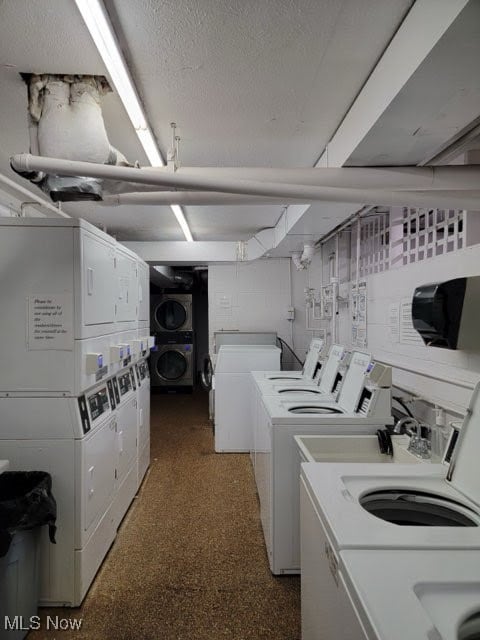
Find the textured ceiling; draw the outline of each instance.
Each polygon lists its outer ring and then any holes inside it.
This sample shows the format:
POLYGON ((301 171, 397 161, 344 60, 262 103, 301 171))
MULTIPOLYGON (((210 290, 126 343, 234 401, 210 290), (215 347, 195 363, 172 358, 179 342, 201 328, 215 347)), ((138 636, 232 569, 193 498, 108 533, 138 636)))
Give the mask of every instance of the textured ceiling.
POLYGON ((128 0, 107 0, 106 4, 146 107, 153 127, 163 149, 167 149, 170 139, 169 122, 174 121, 180 126, 182 163, 193 166, 312 166, 318 158, 388 43, 412 2, 408 0, 225 0, 163 0, 145 0, 141 3, 128 0))
MULTIPOLYGON (((105 2, 164 156, 169 143, 171 120, 177 121, 181 138, 181 159, 184 165, 312 166, 365 81, 410 6, 412 0, 228 0, 134 0, 109 0, 105 2)), ((0 172, 20 181, 9 169, 8 156, 28 149, 26 114, 26 91, 18 72, 82 73, 105 74, 106 70, 72 0, 3 0, 0 4, 0 172)), ((103 224, 122 240, 179 239, 183 237, 168 207, 108 207, 76 204, 63 207, 67 212, 103 224)), ((241 239, 275 223, 281 213, 281 207, 187 207, 186 215, 196 239, 241 239)), ((131 125, 116 94, 104 99, 104 114, 110 141, 130 159, 146 162, 131 125)))

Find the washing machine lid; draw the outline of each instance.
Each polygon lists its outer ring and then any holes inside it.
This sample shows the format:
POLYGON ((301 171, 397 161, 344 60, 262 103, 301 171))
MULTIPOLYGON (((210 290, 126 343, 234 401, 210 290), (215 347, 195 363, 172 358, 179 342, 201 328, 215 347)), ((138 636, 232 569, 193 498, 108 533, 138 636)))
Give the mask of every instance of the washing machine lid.
POLYGON ((464 636, 462 630, 463 623, 480 610, 480 583, 478 577, 480 562, 480 551, 474 550, 421 550, 348 550, 340 552, 340 566, 345 582, 362 621, 368 631, 375 630, 369 637, 389 638, 389 640, 424 640, 428 638, 435 640, 471 640, 480 636, 467 635, 467 623, 464 636))
POLYGON ((180 329, 184 325, 187 320, 187 311, 184 304, 180 301, 172 298, 168 298, 161 301, 155 310, 155 316, 158 323, 161 327, 168 331, 175 331, 180 329))
POLYGON ((311 341, 304 363, 302 372, 305 378, 312 379, 314 378, 316 372, 317 364, 320 355, 323 349, 324 343, 324 339, 314 338, 311 341))
POLYGON ((341 365, 346 355, 346 351, 343 346, 336 344, 330 348, 328 357, 322 368, 318 385, 320 390, 325 393, 331 393, 334 384, 341 365))
POLYGON ((357 406, 364 386, 365 376, 372 364, 371 359, 371 354, 357 351, 352 353, 351 360, 338 397, 338 403, 348 412, 354 412, 357 406))
POLYGON ((478 506, 480 506, 480 475, 479 471, 480 447, 480 381, 474 389, 467 413, 460 430, 460 434, 453 453, 446 479, 461 493, 478 506))

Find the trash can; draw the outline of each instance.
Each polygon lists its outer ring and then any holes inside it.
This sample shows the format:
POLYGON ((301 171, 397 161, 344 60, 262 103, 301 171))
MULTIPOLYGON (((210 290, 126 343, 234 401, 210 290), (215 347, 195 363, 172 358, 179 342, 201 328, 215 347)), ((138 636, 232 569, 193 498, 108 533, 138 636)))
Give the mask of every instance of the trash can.
POLYGON ((13 472, 0 473, 0 640, 20 640, 26 636, 30 627, 37 623, 39 560, 39 526, 49 525, 50 542, 55 542, 56 503, 51 491, 51 476, 44 472, 13 472))

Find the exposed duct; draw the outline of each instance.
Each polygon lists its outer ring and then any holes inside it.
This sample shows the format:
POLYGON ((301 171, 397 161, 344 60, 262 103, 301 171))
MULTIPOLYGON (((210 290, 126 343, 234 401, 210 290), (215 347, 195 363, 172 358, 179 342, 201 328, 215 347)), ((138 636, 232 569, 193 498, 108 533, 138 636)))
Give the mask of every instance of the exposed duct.
MULTIPOLYGON (((110 145, 102 116, 101 103, 102 96, 111 90, 107 80, 102 76, 50 75, 51 74, 37 75, 23 74, 28 86, 28 103, 30 148, 32 152, 42 156, 56 156, 66 159, 109 164, 128 164, 124 156, 110 145)), ((55 171, 29 171, 20 173, 48 193, 53 201, 90 200, 100 200, 102 196, 102 181, 94 177, 79 177, 83 174, 65 176, 55 171)))
POLYGON ((298 270, 304 270, 308 268, 312 260, 316 250, 315 244, 306 243, 304 246, 303 251, 296 251, 291 254, 292 261, 297 269, 298 270))
POLYGON ((368 183, 376 176, 385 178, 376 188, 364 188, 313 186, 294 183, 273 182, 219 177, 215 169, 210 169, 210 177, 200 177, 180 171, 174 173, 156 168, 133 168, 51 158, 20 154, 11 158, 12 167, 21 173, 34 170, 73 176, 83 175, 101 179, 113 180, 186 189, 198 189, 209 191, 307 201, 348 202, 390 206, 421 206, 445 208, 461 208, 475 210, 480 209, 480 166, 414 167, 408 168, 359 168, 335 169, 335 174, 330 174, 330 169, 304 170, 309 172, 316 171, 320 182, 325 182, 329 175, 343 176, 341 172, 346 171, 345 177, 357 175, 357 181, 363 176, 368 183), (388 174, 391 180, 386 180, 388 174))

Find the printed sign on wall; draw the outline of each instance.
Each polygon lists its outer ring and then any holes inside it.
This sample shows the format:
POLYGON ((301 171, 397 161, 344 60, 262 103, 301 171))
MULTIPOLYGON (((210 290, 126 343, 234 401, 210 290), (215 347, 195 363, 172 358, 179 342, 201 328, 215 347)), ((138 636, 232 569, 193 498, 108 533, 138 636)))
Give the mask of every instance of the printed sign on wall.
POLYGON ((50 295, 38 294, 27 298, 28 310, 28 325, 27 342, 29 350, 73 350, 73 319, 71 295, 67 294, 54 294, 50 295))

